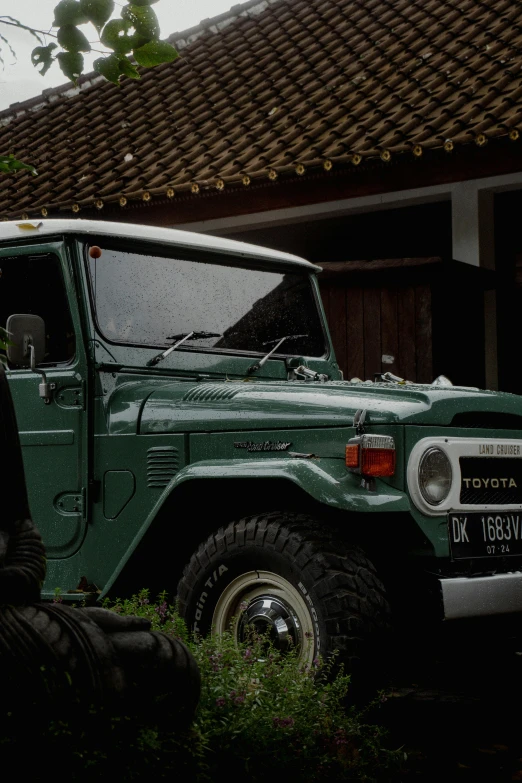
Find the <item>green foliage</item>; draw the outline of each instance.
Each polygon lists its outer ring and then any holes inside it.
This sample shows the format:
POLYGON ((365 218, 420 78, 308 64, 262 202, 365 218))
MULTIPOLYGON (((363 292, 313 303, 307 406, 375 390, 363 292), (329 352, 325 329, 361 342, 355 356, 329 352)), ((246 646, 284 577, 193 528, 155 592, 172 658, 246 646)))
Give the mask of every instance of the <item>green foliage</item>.
POLYGON ((393 756, 384 750, 381 743, 382 732, 378 727, 365 725, 361 714, 345 707, 350 678, 341 672, 333 675, 331 663, 316 661, 313 667, 306 669, 299 665, 297 653, 282 655, 263 638, 255 638, 238 648, 229 634, 217 639, 211 638, 202 640, 194 652, 202 674, 203 686, 201 702, 194 726, 206 751, 205 760, 209 767, 210 780, 221 779, 226 770, 235 772, 238 778, 248 775, 251 780, 266 781, 281 773, 298 781, 373 780, 380 769, 388 768, 393 756))
POLYGON ((131 61, 128 57, 124 56, 119 59, 119 65, 121 73, 130 78, 135 79, 139 79, 140 75, 135 65, 131 61))
POLYGON ((202 690, 200 703, 194 724, 186 735, 176 736, 165 734, 155 725, 141 728, 136 742, 148 758, 157 753, 158 768, 150 769, 158 777, 168 777, 175 773, 178 778, 198 781, 241 780, 259 783, 286 776, 293 781, 389 780, 390 771, 397 767, 403 755, 383 748, 383 729, 364 723, 364 713, 345 706, 350 679, 340 671, 333 673, 333 661, 326 663, 316 659, 313 666, 305 668, 299 662, 296 652, 282 656, 265 637, 254 636, 239 648, 230 634, 217 638, 191 639, 175 607, 169 604, 164 593, 151 603, 147 590, 143 590, 131 599, 104 605, 119 614, 140 616, 149 619, 154 630, 160 630, 184 641, 195 655, 202 677, 202 690))
POLYGON ((5 173, 11 173, 23 170, 27 170, 36 175, 37 173, 34 166, 25 163, 15 158, 13 154, 7 155, 0 155, 0 172, 5 173))
POLYGON ((281 655, 264 637, 254 636, 239 648, 229 634, 219 638, 191 639, 180 616, 163 594, 153 603, 145 589, 130 599, 103 604, 120 615, 135 615, 149 619, 153 627, 184 641, 196 657, 202 676, 201 700, 194 723, 185 734, 170 730, 162 714, 163 702, 158 701, 156 714, 137 716, 108 715, 93 708, 69 715, 38 721, 37 727, 27 725, 28 716, 23 716, 23 728, 5 721, 0 734, 0 752, 6 766, 12 752, 18 773, 30 772, 32 781, 46 780, 51 767, 55 775, 63 773, 69 780, 114 780, 114 770, 125 781, 160 779, 209 783, 220 780, 240 780, 244 783, 268 783, 284 777, 296 783, 391 780, 404 755, 384 748, 384 731, 377 726, 365 722, 365 713, 345 706, 350 678, 317 659, 311 667, 303 668, 296 654, 281 655), (26 770, 21 767, 28 738, 39 768, 26 770))
POLYGON ((80 52, 68 51, 58 53, 56 58, 64 75, 72 81, 76 82, 83 70, 84 60, 83 56, 80 52))
POLYGON ((57 38, 59 44, 68 52, 88 52, 92 49, 89 42, 83 32, 73 25, 64 25, 59 28, 57 38))
POLYGON ((39 71, 42 76, 46 73, 54 62, 53 52, 57 47, 56 43, 51 43, 46 46, 37 47, 32 51, 31 58, 32 63, 39 71))
POLYGON ((106 599, 103 603, 103 607, 125 616, 135 616, 147 618, 151 623, 152 630, 161 631, 181 640, 190 646, 193 652, 199 645, 190 643, 188 631, 184 622, 173 605, 168 603, 166 593, 159 594, 155 603, 151 601, 148 590, 144 589, 129 599, 117 599, 114 603, 106 599))
MULTIPOLYGON (((2 327, 0 327, 0 351, 5 351, 8 345, 13 345, 12 341, 9 338, 9 333, 2 327)), ((6 364, 6 356, 2 353, 0 353, 0 363, 4 365, 6 364)))
POLYGON ((141 6, 130 4, 122 8, 122 18, 134 26, 138 35, 143 36, 147 41, 158 40, 160 31, 159 22, 156 13, 150 6, 141 6))
POLYGON ((132 24, 127 20, 119 19, 115 19, 108 22, 102 32, 100 40, 107 48, 113 49, 116 54, 124 54, 130 52, 134 47, 136 43, 142 40, 137 38, 135 33, 129 34, 133 28, 132 24))
POLYGON ((82 11, 95 27, 100 32, 103 27, 111 17, 115 7, 114 0, 80 0, 80 7, 82 11))
POLYGON ((118 84, 121 72, 130 78, 140 78, 138 72, 135 67, 127 57, 114 54, 109 57, 97 59, 94 63, 94 69, 102 75, 109 81, 118 84))
POLYGON ((52 24, 53 27, 60 27, 64 25, 80 25, 88 22, 89 18, 83 10, 79 0, 60 0, 54 11, 54 20, 52 24))
POLYGON ((159 62, 173 62, 178 56, 176 50, 168 43, 160 41, 152 41, 134 50, 134 56, 138 64, 147 67, 152 67, 159 62))
MULTIPOLYGON (((57 30, 45 33, 8 16, 0 16, 0 25, 14 26, 26 30, 37 38, 39 45, 32 51, 31 61, 43 76, 56 61, 66 77, 76 83, 84 68, 84 62, 81 52, 90 52, 96 45, 80 27, 87 25, 94 27, 97 39, 109 52, 99 51, 102 56, 93 63, 96 71, 117 85, 122 77, 139 78, 139 73, 134 64, 126 55, 131 55, 139 66, 153 67, 162 63, 172 62, 178 56, 174 47, 160 39, 160 28, 158 18, 152 6, 158 0, 136 0, 119 5, 120 18, 112 18, 116 4, 113 0, 60 0, 54 10, 54 19, 51 26, 57 30), (47 43, 44 39, 50 36, 58 42, 47 43)), ((2 46, 6 46, 15 54, 6 37, 0 33, 0 63, 2 46)))
MULTIPOLYGON (((90 52, 93 47, 85 32, 78 28, 84 25, 93 25, 100 43, 110 51, 94 61, 93 69, 109 81, 119 86, 122 77, 140 79, 137 65, 149 68, 160 64, 173 62, 178 56, 176 49, 168 43, 160 40, 160 28, 157 16, 151 6, 159 0, 134 0, 121 5, 120 18, 112 19, 115 6, 114 0, 60 0, 55 8, 52 27, 57 28, 56 32, 42 32, 10 16, 0 16, 0 25, 22 29, 35 37, 39 44, 31 53, 32 64, 44 76, 56 61, 64 75, 76 84, 84 69, 84 60, 82 52, 90 52), (53 37, 57 42, 45 43, 48 36, 53 37)), ((17 159, 12 155, 0 155, 0 173, 15 173, 24 169, 36 174, 34 167, 17 159)), ((2 56, 3 48, 7 48, 12 56, 16 55, 7 37, 0 32, 0 66, 4 63, 2 56)))

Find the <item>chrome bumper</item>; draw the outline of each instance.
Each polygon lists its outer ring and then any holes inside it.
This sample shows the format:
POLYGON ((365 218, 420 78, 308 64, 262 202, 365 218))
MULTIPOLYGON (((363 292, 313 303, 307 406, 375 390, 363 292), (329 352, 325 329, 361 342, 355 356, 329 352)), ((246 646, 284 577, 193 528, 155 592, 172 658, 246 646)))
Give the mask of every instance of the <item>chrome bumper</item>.
POLYGON ((439 580, 441 585, 444 614, 444 619, 454 619, 496 615, 522 611, 522 572, 511 573, 471 578, 449 578, 439 580))

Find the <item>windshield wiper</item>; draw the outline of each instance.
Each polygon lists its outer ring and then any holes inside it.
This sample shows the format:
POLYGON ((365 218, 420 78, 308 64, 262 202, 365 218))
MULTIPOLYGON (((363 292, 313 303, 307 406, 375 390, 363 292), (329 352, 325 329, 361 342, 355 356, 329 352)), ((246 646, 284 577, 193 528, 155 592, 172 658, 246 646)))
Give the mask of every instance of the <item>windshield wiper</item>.
POLYGON ((196 340, 214 337, 221 337, 221 334, 202 331, 190 331, 192 332, 167 337, 167 339, 175 340, 174 344, 164 351, 156 355, 147 362, 146 367, 154 366, 160 362, 184 343, 189 340, 196 340))
POLYGON ((268 345, 273 343, 277 343, 262 359, 250 366, 247 370, 248 374, 252 373, 260 369, 285 341, 295 339, 307 337, 310 335, 306 334, 299 334, 297 335, 288 335, 281 338, 263 343, 263 345, 268 345))

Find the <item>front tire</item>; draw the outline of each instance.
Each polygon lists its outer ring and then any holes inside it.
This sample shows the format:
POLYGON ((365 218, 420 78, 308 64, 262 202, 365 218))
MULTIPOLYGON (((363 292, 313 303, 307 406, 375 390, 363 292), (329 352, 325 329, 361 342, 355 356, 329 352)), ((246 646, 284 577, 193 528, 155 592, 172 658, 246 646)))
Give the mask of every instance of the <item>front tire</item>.
POLYGON ((377 653, 382 652, 382 638, 389 628, 389 608, 384 589, 372 564, 359 547, 346 544, 334 538, 331 532, 306 515, 291 513, 275 512, 242 519, 216 531, 198 549, 185 569, 178 587, 179 608, 191 631, 200 636, 230 630, 239 642, 246 640, 249 625, 263 632, 268 631, 275 646, 284 651, 289 646, 297 646, 301 663, 308 665, 319 656, 326 658, 336 650, 347 672, 357 673, 375 662, 377 653))

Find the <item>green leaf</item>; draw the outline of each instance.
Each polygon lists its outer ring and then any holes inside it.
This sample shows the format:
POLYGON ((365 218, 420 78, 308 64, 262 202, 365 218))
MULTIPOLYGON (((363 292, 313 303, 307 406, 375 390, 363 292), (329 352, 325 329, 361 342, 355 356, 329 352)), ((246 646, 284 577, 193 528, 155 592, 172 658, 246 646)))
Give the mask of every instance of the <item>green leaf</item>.
POLYGON ((159 38, 160 33, 160 27, 158 19, 154 10, 148 6, 139 6, 134 4, 130 4, 123 7, 121 14, 122 19, 129 21, 134 27, 138 34, 150 40, 159 38))
POLYGON ((17 159, 12 153, 6 156, 0 156, 0 171, 6 173, 12 173, 21 170, 28 170, 36 176, 37 172, 34 166, 25 163, 17 159))
POLYGON ((148 6, 155 4, 159 0, 133 0, 132 5, 139 6, 139 7, 148 6))
POLYGON ((131 51, 135 45, 135 39, 134 35, 128 35, 128 32, 134 27, 131 23, 127 21, 119 19, 108 21, 103 30, 100 39, 103 45, 112 50, 120 54, 125 54, 131 51))
POLYGON ((119 60, 120 70, 121 68, 121 74, 129 78, 135 79, 139 79, 140 75, 136 67, 132 63, 128 57, 124 57, 119 60))
POLYGON ((55 18, 53 22, 53 27, 61 27, 65 25, 77 25, 87 23, 89 19, 82 10, 78 0, 61 0, 55 8, 54 10, 55 18))
POLYGON ((99 32, 110 18, 114 10, 115 5, 114 0, 80 0, 80 6, 81 10, 88 18, 97 29, 99 32))
POLYGON ((84 61, 83 55, 78 52, 66 52, 57 54, 57 59, 60 67, 65 76, 76 84, 79 77, 83 71, 84 61))
POLYGON ((31 62, 37 69, 41 67, 39 72, 42 76, 46 74, 55 59, 52 54, 53 50, 57 48, 57 44, 51 43, 49 45, 37 47, 31 52, 31 62))
POLYGON ((94 70, 101 74, 103 76, 109 81, 115 84, 119 84, 119 80, 122 70, 120 66, 120 59, 117 54, 112 54, 107 57, 98 58, 93 64, 94 70))
POLYGON ((15 344, 9 338, 10 333, 6 330, 4 328, 0 328, 0 348, 4 350, 9 346, 13 346, 15 344))
POLYGON ((57 34, 58 43, 66 50, 72 52, 89 52, 91 49, 90 43, 83 32, 73 25, 65 25, 60 27, 57 34))
POLYGON ((121 57, 115 53, 106 57, 97 59, 93 65, 94 69, 112 83, 119 85, 119 80, 122 75, 135 79, 139 79, 140 75, 137 69, 127 57, 121 57))
POLYGON ((172 62, 178 57, 178 53, 174 47, 163 41, 152 41, 140 47, 133 50, 133 54, 138 64, 145 67, 153 67, 160 64, 172 62))

